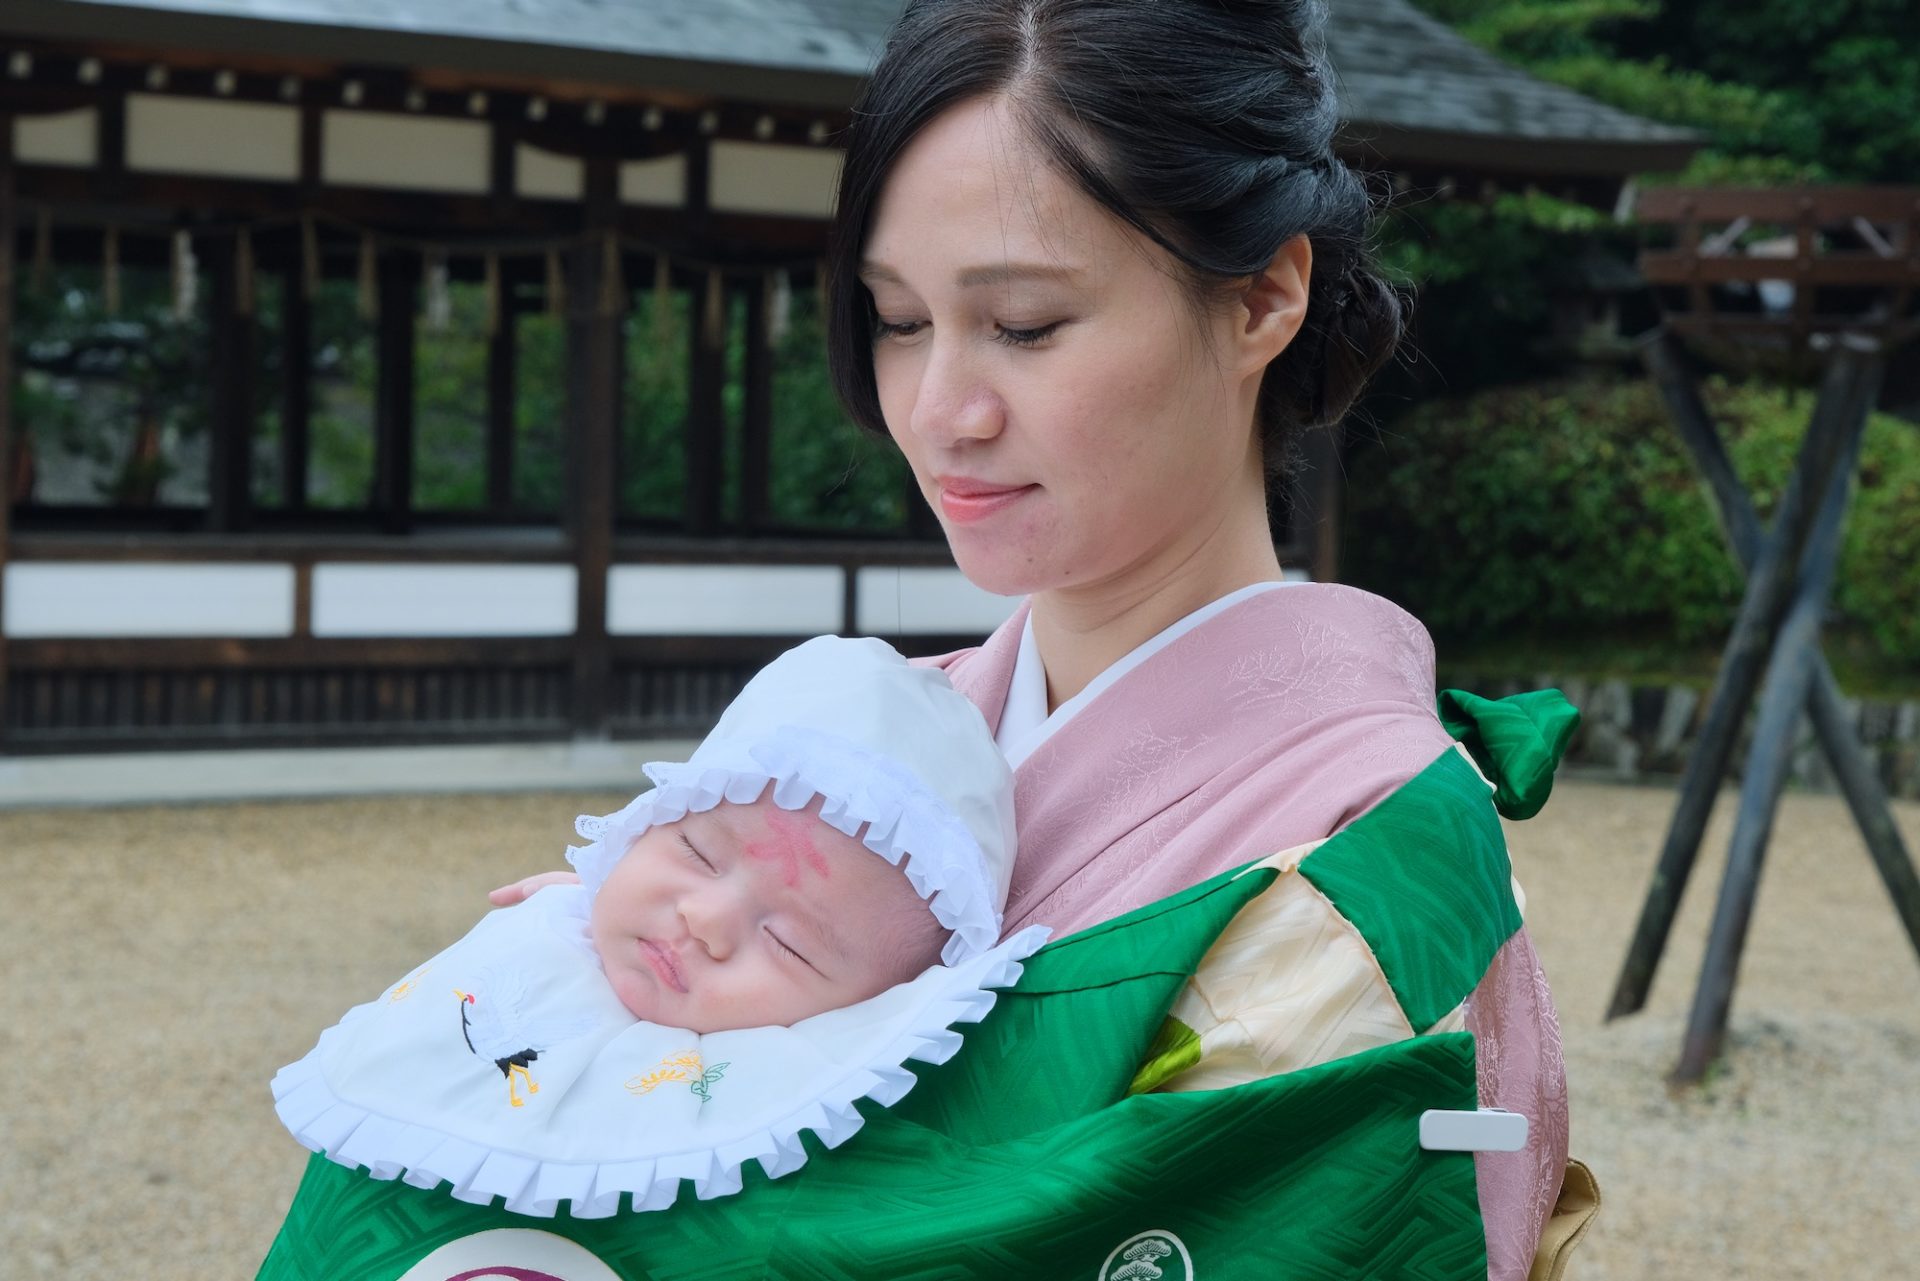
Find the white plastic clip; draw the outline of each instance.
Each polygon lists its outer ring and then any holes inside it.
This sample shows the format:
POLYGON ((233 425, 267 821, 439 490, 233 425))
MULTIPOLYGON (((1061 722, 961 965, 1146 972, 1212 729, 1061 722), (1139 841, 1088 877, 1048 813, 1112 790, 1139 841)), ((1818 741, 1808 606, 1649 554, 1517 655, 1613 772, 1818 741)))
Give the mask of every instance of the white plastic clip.
POLYGON ((1438 1151, 1480 1151, 1507 1152, 1520 1150, 1526 1145, 1530 1123, 1525 1115, 1500 1109, 1481 1109, 1470 1111, 1446 1110, 1428 1110, 1421 1115, 1419 1127, 1420 1148, 1438 1151))

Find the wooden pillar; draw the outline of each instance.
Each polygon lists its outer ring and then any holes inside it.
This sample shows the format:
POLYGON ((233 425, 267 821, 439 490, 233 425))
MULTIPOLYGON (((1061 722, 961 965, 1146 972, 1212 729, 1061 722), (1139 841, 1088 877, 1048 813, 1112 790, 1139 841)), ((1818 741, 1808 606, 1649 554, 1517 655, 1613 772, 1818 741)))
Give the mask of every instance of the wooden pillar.
POLYGON ((283 507, 292 512, 306 507, 308 486, 309 432, 312 402, 311 301, 306 294, 306 278, 303 266, 297 261, 282 274, 282 398, 280 418, 280 466, 283 507))
MULTIPOLYGON (((684 516, 686 531, 697 536, 718 533, 722 510, 725 428, 724 403, 725 361, 725 323, 716 335, 708 321, 709 289, 704 277, 695 287, 689 312, 691 329, 688 410, 685 426, 686 482, 684 516)), ((721 320, 726 320, 726 297, 723 285, 721 292, 721 320)))
MULTIPOLYGON (((708 286, 704 275, 695 278, 688 312, 690 328, 690 367, 688 409, 685 431, 686 482, 683 521, 689 534, 710 535, 717 533, 721 518, 725 428, 723 392, 725 376, 725 333, 722 325, 718 343, 711 342, 707 314, 708 286)), ((697 226, 710 207, 711 152, 707 140, 699 138, 690 144, 686 153, 685 207, 697 226)), ((725 291, 721 296, 724 319, 725 291)))
POLYGON ((505 514, 513 505, 513 474, 517 389, 517 320, 520 313, 513 303, 511 287, 503 276, 497 328, 488 341, 486 409, 487 433, 487 478, 488 508, 495 514, 505 514))
POLYGON ((1338 582, 1339 571, 1340 531, 1344 471, 1340 463, 1344 427, 1339 423, 1307 433, 1303 446, 1304 473, 1296 505, 1293 531, 1306 550, 1312 580, 1321 583, 1338 582))
MULTIPOLYGON (((568 252, 567 311, 567 437, 570 528, 577 573, 577 606, 572 689, 573 725, 577 737, 606 736, 611 666, 606 610, 615 516, 615 463, 622 397, 624 297, 609 297, 605 240, 597 236, 568 252)), ((611 236, 617 211, 617 167, 610 157, 593 157, 587 162, 587 227, 611 236)))
POLYGON ((415 328, 419 266, 416 255, 398 250, 381 254, 378 270, 377 370, 375 404, 375 459, 372 506, 384 531, 395 534, 408 533, 411 527, 413 449, 415 328))
POLYGON ((211 403, 208 461, 208 528, 220 532, 244 531, 250 523, 250 466, 253 429, 254 318, 239 307, 238 234, 220 238, 209 254, 210 383, 211 403))
POLYGON ((747 533, 762 531, 771 523, 770 469, 773 368, 768 292, 764 285, 748 292, 742 444, 742 525, 747 533))
MULTIPOLYGON (((0 111, 0 617, 4 617, 5 573, 9 555, 13 489, 13 451, 11 342, 15 287, 15 230, 14 169, 12 152, 13 116, 0 111)), ((8 666, 7 642, 4 629, 0 627, 0 749, 6 743, 8 666)))

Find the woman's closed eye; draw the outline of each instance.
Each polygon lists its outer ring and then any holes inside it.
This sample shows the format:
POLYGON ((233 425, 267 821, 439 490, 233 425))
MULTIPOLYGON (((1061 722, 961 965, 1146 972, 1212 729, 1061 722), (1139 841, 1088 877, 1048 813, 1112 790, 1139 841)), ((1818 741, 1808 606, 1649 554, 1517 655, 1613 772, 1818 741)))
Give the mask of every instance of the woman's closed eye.
POLYGON ((1031 328, 1019 328, 997 324, 995 341, 1014 347, 1031 347, 1040 345, 1053 336, 1065 322, 1057 321, 1031 328))
POLYGON ((929 322, 916 320, 900 321, 891 321, 877 317, 874 322, 874 338, 876 342, 889 338, 898 339, 915 337, 929 322))
MULTIPOLYGON (((1009 347, 1026 348, 1039 346, 1055 335, 1066 321, 1055 321, 1040 326, 1024 327, 995 323, 993 341, 1009 347)), ((877 318, 875 322, 875 342, 891 339, 909 339, 919 336, 930 322, 918 320, 894 321, 877 318)))

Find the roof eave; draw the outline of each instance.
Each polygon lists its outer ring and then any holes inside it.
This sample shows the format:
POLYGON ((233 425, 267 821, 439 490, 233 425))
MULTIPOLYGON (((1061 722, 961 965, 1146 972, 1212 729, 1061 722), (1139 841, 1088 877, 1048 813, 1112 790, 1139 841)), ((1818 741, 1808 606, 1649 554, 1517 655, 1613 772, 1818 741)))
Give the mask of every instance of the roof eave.
POLYGON ((1338 142, 1340 150, 1365 153, 1383 167, 1457 168, 1477 173, 1511 173, 1563 178, 1599 177, 1623 179, 1637 174, 1679 171, 1705 144, 1705 138, 1641 139, 1542 138, 1423 129, 1358 120, 1343 123, 1338 142))
POLYGON ((82 8, 56 0, 9 0, 3 25, 8 33, 61 41, 139 45, 307 62, 328 61, 360 66, 423 67, 470 74, 477 78, 645 88, 738 101, 746 84, 755 103, 844 111, 856 100, 865 76, 833 71, 701 60, 478 38, 434 31, 389 31, 347 26, 90 4, 82 8))

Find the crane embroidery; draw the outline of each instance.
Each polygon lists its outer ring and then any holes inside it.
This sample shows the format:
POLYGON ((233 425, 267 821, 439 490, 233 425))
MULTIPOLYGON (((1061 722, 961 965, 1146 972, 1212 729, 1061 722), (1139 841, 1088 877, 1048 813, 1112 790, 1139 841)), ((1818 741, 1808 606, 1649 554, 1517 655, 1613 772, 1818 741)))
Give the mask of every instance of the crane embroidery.
POLYGON ((486 974, 468 990, 453 989, 460 1002, 461 1032, 470 1052, 495 1064, 508 1084, 510 1106, 518 1108, 526 1104, 519 1087, 524 1084, 526 1096, 537 1094, 540 1088, 529 1067, 544 1051, 585 1031, 590 1021, 529 1017, 525 1009, 525 986, 516 973, 506 970, 486 974))

